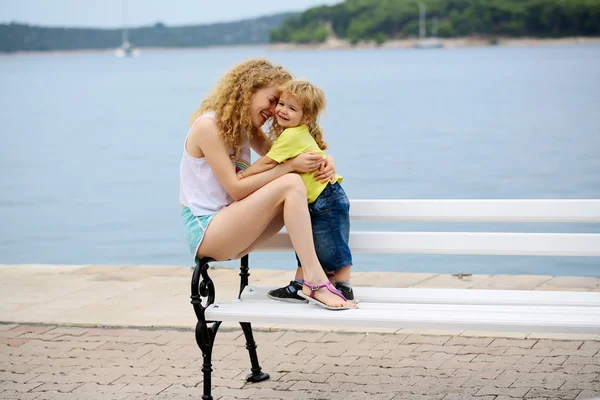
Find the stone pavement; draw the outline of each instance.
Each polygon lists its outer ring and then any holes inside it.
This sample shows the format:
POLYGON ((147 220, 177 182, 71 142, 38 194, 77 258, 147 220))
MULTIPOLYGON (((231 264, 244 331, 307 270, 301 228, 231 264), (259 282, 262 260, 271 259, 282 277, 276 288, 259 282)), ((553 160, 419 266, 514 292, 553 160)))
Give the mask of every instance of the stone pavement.
MULTIPOLYGON (((255 384, 245 383, 244 377, 249 371, 249 361, 240 330, 226 330, 218 334, 214 353, 213 392, 215 399, 437 399, 441 400, 468 399, 488 400, 529 399, 589 399, 600 395, 600 340, 559 340, 453 336, 447 335, 342 333, 318 331, 257 331, 256 336, 262 368, 271 374, 271 380, 255 384)), ((194 399, 202 396, 201 358, 192 330, 158 329, 107 329, 34 325, 0 324, 0 399, 194 399)))
MULTIPOLYGON (((202 397, 201 353, 195 344, 193 330, 195 320, 189 300, 190 269, 185 267, 29 266, 0 266, 0 399, 189 399, 202 397)), ((234 324, 222 326, 218 333, 214 352, 213 393, 215 399, 476 399, 480 400, 537 399, 588 399, 600 397, 600 336, 456 331, 420 332, 403 329, 393 331, 334 327, 303 327, 268 325, 254 327, 261 367, 271 375, 271 380, 255 384, 244 383, 250 365, 241 330, 234 324)), ((491 288, 503 289, 600 291, 600 279, 539 276, 473 276, 460 280, 451 276, 430 274, 355 273, 352 281, 363 286, 491 288)), ((215 269, 211 274, 217 285, 217 300, 235 297, 239 279, 235 270, 215 269)), ((251 283, 274 285, 288 281, 291 272, 251 270, 251 283)))

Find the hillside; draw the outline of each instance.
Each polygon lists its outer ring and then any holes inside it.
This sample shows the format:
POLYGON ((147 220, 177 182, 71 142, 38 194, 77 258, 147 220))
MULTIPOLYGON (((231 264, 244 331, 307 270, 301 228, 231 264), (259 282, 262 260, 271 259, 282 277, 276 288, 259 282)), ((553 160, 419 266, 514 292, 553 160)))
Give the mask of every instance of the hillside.
MULTIPOLYGON (((422 0, 427 10, 427 32, 431 32, 433 21, 438 21, 437 28, 439 37, 483 36, 492 38, 500 36, 509 37, 537 37, 600 36, 600 0, 422 0)), ((387 40, 418 36, 419 11, 417 1, 410 0, 347 0, 336 5, 311 8, 301 14, 288 18, 281 27, 273 29, 270 35, 270 43, 319 43, 332 36, 353 42, 372 40, 381 43, 387 40)))
MULTIPOLYGON (((264 44, 268 42, 269 34, 273 29, 281 26, 282 22, 294 14, 284 13, 258 18, 226 23, 172 27, 159 23, 152 26, 133 28, 129 29, 129 40, 134 47, 201 47, 223 45, 237 45, 264 44)), ((121 43, 121 29, 61 28, 33 26, 17 23, 0 24, 0 52, 35 51, 96 49, 104 49, 117 48, 121 43)))

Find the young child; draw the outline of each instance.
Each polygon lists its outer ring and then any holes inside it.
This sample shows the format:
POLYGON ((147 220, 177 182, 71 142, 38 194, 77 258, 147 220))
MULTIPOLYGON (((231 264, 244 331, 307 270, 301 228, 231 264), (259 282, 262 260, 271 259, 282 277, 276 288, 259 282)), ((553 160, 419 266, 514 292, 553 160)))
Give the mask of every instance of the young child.
MULTIPOLYGON (((325 97, 322 90, 303 80, 291 80, 278 87, 279 99, 275 111, 275 116, 271 132, 277 138, 268 153, 238 175, 240 179, 268 170, 285 161, 305 152, 319 153, 324 159, 327 145, 323 140, 323 133, 317 122, 319 115, 325 110, 325 97)), ((300 174, 306 187, 316 252, 319 260, 336 289, 340 290, 348 301, 354 301, 354 294, 350 284, 352 257, 348 244, 350 227, 349 216, 349 201, 341 185, 342 177, 338 175, 329 182, 322 183, 314 179, 315 171, 300 174)), ((287 286, 270 291, 268 295, 271 299, 289 302, 307 302, 298 294, 302 289, 302 269, 298 259, 298 269, 296 273, 296 279, 287 286)))

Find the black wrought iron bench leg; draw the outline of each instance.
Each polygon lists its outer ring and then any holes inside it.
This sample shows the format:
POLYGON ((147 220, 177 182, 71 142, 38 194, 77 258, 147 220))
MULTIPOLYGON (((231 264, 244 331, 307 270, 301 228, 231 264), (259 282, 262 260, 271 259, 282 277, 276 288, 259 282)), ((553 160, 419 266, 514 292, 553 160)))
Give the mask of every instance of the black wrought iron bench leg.
MULTIPOLYGON (((215 297, 215 291, 214 284, 208 274, 209 262, 215 261, 210 258, 203 258, 198 260, 192 277, 191 286, 191 302, 198 320, 195 331, 196 342, 203 354, 203 393, 202 400, 213 400, 211 392, 212 381, 211 376, 212 370, 212 352, 215 338, 222 321, 207 321, 205 315, 205 309, 210 305, 214 303, 215 297), (206 298, 205 305, 202 304, 202 298, 206 298)), ((266 380, 270 378, 269 374, 262 371, 259 363, 256 349, 257 347, 253 336, 251 324, 246 322, 239 322, 244 333, 246 340, 246 347, 249 353, 251 362, 251 374, 246 377, 246 381, 251 382, 258 382, 266 380)), ((244 288, 247 286, 249 274, 248 269, 248 256, 243 256, 241 263, 241 268, 240 297, 244 288)))
POLYGON ((191 302, 198 320, 195 331, 196 342, 201 350, 203 355, 203 393, 202 400, 213 400, 211 389, 212 382, 211 378, 212 368, 212 353, 215 337, 222 321, 207 321, 205 317, 205 309, 210 305, 214 303, 215 295, 215 289, 212 281, 208 274, 209 262, 215 260, 208 258, 203 258, 198 260, 192 277, 191 286, 191 302), (206 298, 205 305, 202 304, 202 298, 206 298), (200 277, 202 277, 202 281, 200 283, 200 277))
POLYGON ((196 341, 202 352, 203 356, 203 365, 202 369, 203 375, 203 393, 202 400, 213 400, 211 392, 212 382, 211 378, 212 368, 212 351, 215 337, 221 322, 214 322, 210 328, 208 326, 206 322, 197 321, 196 330, 196 341))
MULTIPOLYGON (((251 364, 251 374, 246 377, 246 382, 258 382, 266 380, 270 378, 269 374, 262 371, 259 363, 256 349, 257 347, 253 337, 251 324, 247 322, 240 322, 240 325, 244 333, 246 341, 246 347, 249 353, 251 364)), ((248 279, 250 275, 249 270, 249 256, 246 255, 241 258, 240 271, 240 288, 238 298, 241 298, 242 292, 248 284, 248 279)))
POLYGON ((246 348, 249 353, 251 364, 251 374, 245 377, 247 382, 260 382, 269 379, 270 375, 262 370, 259 364, 256 348, 257 348, 255 341, 254 341, 251 324, 247 322, 240 322, 241 327, 244 333, 246 341, 246 348))

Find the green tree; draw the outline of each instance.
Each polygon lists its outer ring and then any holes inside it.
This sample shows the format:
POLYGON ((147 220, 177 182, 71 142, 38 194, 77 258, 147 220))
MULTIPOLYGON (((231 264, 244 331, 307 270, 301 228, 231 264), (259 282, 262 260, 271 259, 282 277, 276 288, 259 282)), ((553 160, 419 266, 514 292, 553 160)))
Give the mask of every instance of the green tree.
MULTIPOLYGON (((600 0, 421 0, 426 4, 428 20, 436 16, 441 22, 439 26, 439 36, 446 37, 475 35, 494 36, 544 36, 600 35, 600 0)), ((284 22, 282 29, 287 29, 291 32, 300 31, 313 24, 331 23, 333 33, 354 43, 362 40, 376 40, 384 35, 388 38, 402 36, 414 36, 418 34, 418 9, 416 0, 347 0, 333 6, 322 6, 310 9, 303 13, 296 19, 284 22)), ((291 40, 291 34, 287 39, 276 36, 281 40, 291 40)))

